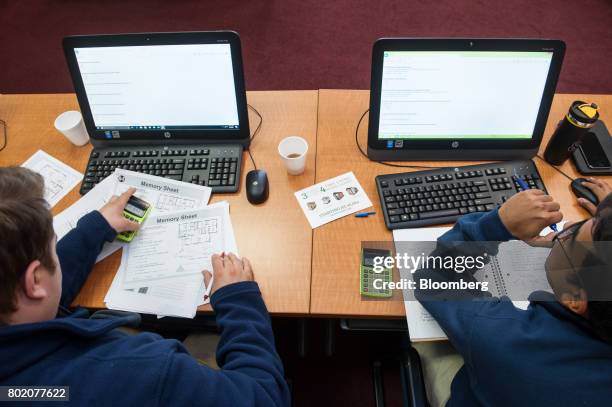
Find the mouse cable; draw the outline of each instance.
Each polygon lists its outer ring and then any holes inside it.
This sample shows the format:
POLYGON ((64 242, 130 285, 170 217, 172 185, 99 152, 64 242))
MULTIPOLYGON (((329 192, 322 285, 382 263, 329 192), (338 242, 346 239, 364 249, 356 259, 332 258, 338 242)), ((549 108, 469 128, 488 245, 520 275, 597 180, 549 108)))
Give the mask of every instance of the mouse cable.
POLYGON ((573 181, 573 178, 568 175, 564 172, 555 166, 547 162, 543 157, 538 154, 536 154, 536 157, 544 163, 555 170, 556 171, 561 174, 569 180, 571 181, 569 182, 573 181))
POLYGON ((365 116, 369 111, 368 108, 362 115, 357 124, 355 132, 355 142, 359 150, 363 156, 369 160, 374 162, 380 164, 392 167, 406 168, 423 169, 439 169, 444 167, 427 166, 421 165, 410 165, 396 164, 383 161, 374 160, 369 157, 364 151, 360 145, 358 139, 359 129, 363 120, 365 116))
POLYGON ((8 141, 8 134, 7 125, 5 121, 0 119, 0 126, 2 127, 3 137, 3 142, 1 147, 0 145, 0 152, 4 150, 6 148, 8 141))
POLYGON ((259 132, 263 122, 263 118, 261 114, 251 105, 247 104, 248 108, 252 110, 259 118, 259 122, 253 134, 250 138, 249 148, 247 149, 247 153, 249 154, 251 161, 255 170, 257 170, 257 167, 255 161, 251 152, 251 144, 259 132))

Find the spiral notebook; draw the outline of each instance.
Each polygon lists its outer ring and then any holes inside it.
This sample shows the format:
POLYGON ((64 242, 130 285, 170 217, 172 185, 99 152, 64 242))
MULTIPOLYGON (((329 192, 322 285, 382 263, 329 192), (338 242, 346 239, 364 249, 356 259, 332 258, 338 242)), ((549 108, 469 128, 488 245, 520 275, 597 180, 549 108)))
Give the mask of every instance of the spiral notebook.
MULTIPOLYGON (((494 297, 507 296, 513 300, 513 304, 518 308, 526 309, 529 304, 528 297, 534 291, 551 291, 544 269, 544 264, 550 249, 544 248, 533 248, 525 249, 526 243, 519 241, 511 241, 500 244, 498 254, 482 269, 473 274, 476 280, 488 282, 489 291, 494 297)), ((404 301, 410 338, 412 342, 439 340, 448 338, 435 320, 419 302, 415 299, 413 290, 403 290, 404 301)), ((394 242, 434 242, 439 237, 450 229, 449 227, 433 227, 428 228, 393 230, 394 242)), ((399 271, 402 278, 412 278, 412 273, 399 271)))
POLYGON ((550 249, 529 247, 525 242, 515 240, 500 245, 497 256, 491 257, 491 261, 482 269, 476 272, 473 276, 479 281, 488 282, 489 292, 496 297, 506 296, 517 302, 527 301, 528 296, 533 292, 539 290, 547 291, 551 290, 544 271, 544 264, 550 249))

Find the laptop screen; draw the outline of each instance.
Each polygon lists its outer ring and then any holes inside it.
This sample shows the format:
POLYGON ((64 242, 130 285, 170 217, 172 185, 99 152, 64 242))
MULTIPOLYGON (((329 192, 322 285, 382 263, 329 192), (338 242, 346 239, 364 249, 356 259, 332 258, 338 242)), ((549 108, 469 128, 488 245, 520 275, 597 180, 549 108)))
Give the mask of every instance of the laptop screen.
POLYGON ((554 52, 474 51, 384 51, 380 101, 380 115, 378 133, 378 140, 444 140, 479 139, 483 140, 502 139, 532 139, 552 59, 554 52))
POLYGON ((207 44, 155 45, 74 48, 74 52, 94 122, 95 129, 110 133, 114 130, 233 130, 240 129, 231 51, 229 43, 207 44))

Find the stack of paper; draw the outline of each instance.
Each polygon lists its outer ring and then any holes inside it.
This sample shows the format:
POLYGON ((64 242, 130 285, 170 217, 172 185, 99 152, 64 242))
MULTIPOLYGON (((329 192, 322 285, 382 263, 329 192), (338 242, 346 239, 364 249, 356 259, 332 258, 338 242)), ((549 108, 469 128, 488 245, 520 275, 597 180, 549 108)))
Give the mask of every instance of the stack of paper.
POLYGON ((60 239, 76 226, 78 219, 93 210, 99 209, 114 195, 118 195, 131 187, 136 188, 135 195, 152 205, 152 210, 131 243, 112 242, 105 245, 97 262, 119 249, 123 248, 121 265, 105 298, 107 308, 166 316, 194 317, 198 305, 208 302, 209 287, 204 286, 202 270, 212 270, 211 254, 223 252, 238 252, 229 215, 229 204, 225 202, 207 206, 211 193, 211 188, 162 178, 121 169, 117 169, 113 174, 105 179, 76 203, 55 217, 54 224, 56 233, 60 239))
MULTIPOLYGON (((84 215, 94 210, 99 210, 114 195, 120 194, 131 187, 137 188, 135 194, 153 206, 150 216, 174 211, 201 208, 207 205, 212 192, 211 188, 134 172, 122 169, 116 169, 114 173, 106 178, 78 201, 54 218, 54 228, 59 240, 75 227, 78 220, 84 215)), ((105 245, 97 260, 99 261, 126 245, 117 241, 105 245)))
POLYGON ((226 201, 195 210, 175 212, 149 217, 132 242, 126 245, 123 250, 121 265, 105 298, 107 308, 153 314, 163 316, 194 317, 198 306, 208 302, 210 286, 204 287, 202 270, 212 271, 211 256, 216 253, 225 252, 238 253, 229 214, 229 205, 226 201))

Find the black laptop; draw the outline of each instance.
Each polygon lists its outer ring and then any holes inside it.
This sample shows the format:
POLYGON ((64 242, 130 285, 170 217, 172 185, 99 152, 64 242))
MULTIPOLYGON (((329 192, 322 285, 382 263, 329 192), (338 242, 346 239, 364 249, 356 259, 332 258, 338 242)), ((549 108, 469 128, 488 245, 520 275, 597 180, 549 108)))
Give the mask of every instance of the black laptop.
POLYGON ((85 36, 74 36, 63 39, 64 50, 85 124, 93 147, 80 191, 83 195, 118 167, 139 172, 212 187, 213 192, 233 192, 238 191, 243 149, 248 148, 250 137, 240 40, 238 33, 226 31, 212 32, 153 33, 85 36))

